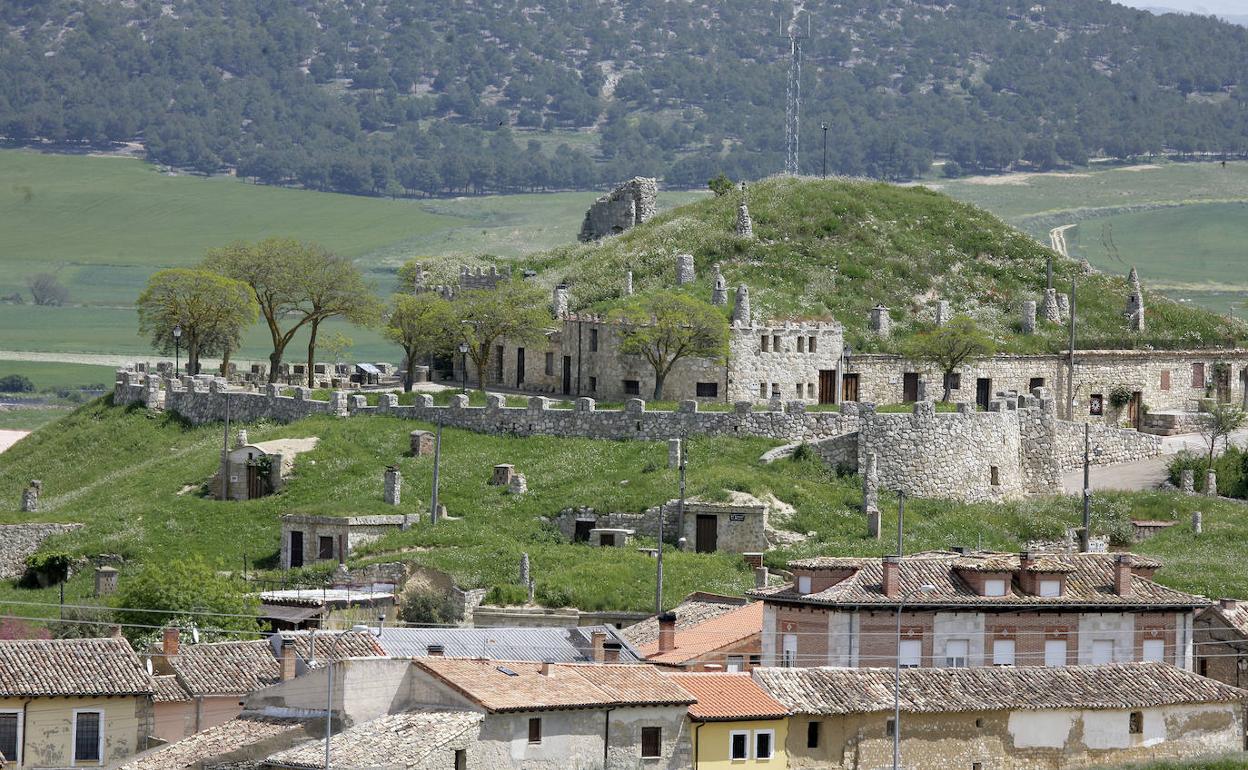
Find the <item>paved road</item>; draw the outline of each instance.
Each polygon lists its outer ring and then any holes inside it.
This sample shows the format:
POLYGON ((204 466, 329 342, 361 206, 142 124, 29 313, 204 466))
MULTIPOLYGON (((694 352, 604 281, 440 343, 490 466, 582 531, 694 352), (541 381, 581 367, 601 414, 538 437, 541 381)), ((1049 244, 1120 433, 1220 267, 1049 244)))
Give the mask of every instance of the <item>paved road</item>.
MULTIPOLYGON (((1092 466, 1089 475, 1089 484, 1093 491, 1106 490, 1141 491, 1158 488, 1166 479, 1166 468, 1172 456, 1182 450, 1202 453, 1207 451, 1207 444, 1199 434, 1182 434, 1162 438, 1163 454, 1154 458, 1112 466, 1092 466)), ((1082 468, 1063 475, 1063 485, 1066 494, 1079 495, 1082 489, 1082 468)), ((1242 429, 1232 434, 1231 442, 1242 447, 1248 445, 1248 429, 1242 429)))

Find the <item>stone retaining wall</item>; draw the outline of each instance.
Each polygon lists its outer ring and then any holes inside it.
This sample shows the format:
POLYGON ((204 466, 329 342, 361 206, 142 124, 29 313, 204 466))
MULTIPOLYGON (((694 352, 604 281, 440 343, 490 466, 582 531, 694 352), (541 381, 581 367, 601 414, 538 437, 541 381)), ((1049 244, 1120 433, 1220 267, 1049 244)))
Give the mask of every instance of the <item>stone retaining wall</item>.
POLYGON ((83 524, 63 524, 36 523, 32 524, 16 524, 0 525, 0 579, 13 579, 25 573, 25 559, 38 550, 45 540, 53 536, 62 534, 82 528, 83 524))
MULTIPOLYGON (((1162 442, 1160 437, 1131 430, 1092 425, 1090 431, 1090 442, 1093 449, 1100 449, 1100 454, 1090 453, 1090 460, 1092 465, 1113 465, 1161 455, 1162 442)), ((1082 424, 1057 421, 1057 441, 1058 465, 1063 471, 1082 467, 1084 455, 1084 429, 1082 424)))

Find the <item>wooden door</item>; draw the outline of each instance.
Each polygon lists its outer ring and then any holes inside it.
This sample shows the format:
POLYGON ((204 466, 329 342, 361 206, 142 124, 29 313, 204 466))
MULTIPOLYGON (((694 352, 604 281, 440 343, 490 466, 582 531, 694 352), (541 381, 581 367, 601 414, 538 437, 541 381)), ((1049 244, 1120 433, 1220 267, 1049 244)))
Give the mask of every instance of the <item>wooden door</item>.
POLYGON ((562 361, 562 394, 569 395, 572 391, 572 375, 571 356, 563 356, 562 361))
POLYGON ((292 531, 290 534, 290 566, 293 570, 304 566, 304 541, 303 532, 299 531, 292 531))
POLYGON ((718 517, 714 515, 698 515, 696 519, 696 553, 714 553, 717 549, 717 531, 718 517))
POLYGON ((1223 365, 1214 369, 1214 373, 1216 396, 1218 403, 1229 403, 1231 396, 1231 389, 1230 370, 1229 366, 1223 365))
POLYGON ((573 538, 573 542, 588 542, 590 538, 590 531, 596 527, 596 522, 587 520, 576 520, 573 538))
POLYGON ((249 463, 246 467, 246 478, 247 492, 246 499, 256 499, 262 496, 260 469, 255 463, 249 463))
POLYGON ((1142 411, 1141 407, 1142 401, 1142 393, 1138 391, 1132 393, 1131 398, 1127 405, 1128 413, 1128 418, 1133 428, 1140 430, 1142 419, 1142 411))
POLYGON ((976 382, 976 403, 979 408, 987 411, 991 398, 991 379, 987 378, 978 378, 976 382))
POLYGON ((516 350, 516 388, 522 387, 525 381, 525 349, 521 347, 516 350))
POLYGON ((903 401, 907 403, 911 403, 918 400, 919 381, 918 373, 912 372, 907 372, 903 374, 903 401))
POLYGON ((843 402, 857 402, 859 399, 859 374, 855 373, 848 373, 843 376, 843 381, 842 386, 843 390, 842 399, 843 402))
POLYGON ((819 379, 818 402, 821 404, 826 404, 835 403, 835 392, 836 370, 819 370, 819 379))

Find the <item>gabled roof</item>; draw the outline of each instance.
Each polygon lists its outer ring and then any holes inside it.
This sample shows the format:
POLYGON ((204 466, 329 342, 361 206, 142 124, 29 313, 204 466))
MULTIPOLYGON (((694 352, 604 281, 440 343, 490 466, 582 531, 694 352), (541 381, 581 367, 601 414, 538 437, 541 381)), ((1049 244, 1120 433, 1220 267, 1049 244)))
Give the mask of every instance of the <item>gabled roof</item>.
MULTIPOLYGON (((978 595, 960 573, 967 571, 1016 571, 1020 569, 1019 554, 930 552, 903 557, 899 566, 899 596, 909 594, 907 606, 937 606, 966 605, 980 607, 1058 606, 1195 609, 1209 605, 1208 599, 1166 587, 1138 574, 1133 574, 1131 591, 1126 596, 1115 593, 1114 582, 1117 554, 1085 553, 1039 557, 1029 571, 1066 572, 1064 594, 1056 597, 1043 597, 1023 592, 1014 584, 1005 596, 990 597, 978 595), (919 592, 919 587, 926 584, 936 586, 934 592, 919 592)), ((748 594, 768 602, 839 606, 896 606, 899 600, 883 593, 883 560, 879 558, 818 557, 791 562, 789 568, 798 570, 853 569, 852 575, 820 592, 802 595, 793 584, 752 590, 748 594)), ((1160 562, 1136 555, 1133 562, 1138 569, 1151 570, 1159 568, 1160 562)))
POLYGON ((87 638, 55 640, 0 640, 0 697, 83 696, 152 695, 153 689, 152 678, 128 642, 120 638, 87 638))
POLYGON ((371 633, 326 630, 325 631, 282 631, 270 638, 271 653, 275 658, 279 655, 282 641, 288 639, 293 642, 295 655, 306 664, 314 668, 324 664, 331 652, 335 661, 351 658, 388 657, 387 653, 371 633))
MULTIPOLYGON (((120 770, 180 770, 218 765, 216 761, 255 744, 265 744, 270 752, 293 741, 306 738, 305 725, 302 720, 244 716, 240 716, 177 741, 135 756, 121 766, 120 770)), ((323 728, 323 720, 317 721, 323 728)))
MULTIPOLYGON (((1248 692, 1162 663, 1126 663, 1100 666, 931 668, 902 669, 900 673, 901 709, 908 712, 955 712, 1081 708, 1094 709, 1121 709, 1192 703, 1236 703, 1248 701, 1248 692)), ((894 668, 758 668, 752 674, 768 693, 794 713, 827 715, 892 711, 894 694, 894 668)))
POLYGON ((588 664, 550 664, 548 674, 540 673, 544 664, 491 660, 470 660, 434 657, 414 660, 414 665, 439 679, 485 710, 495 713, 563 709, 629 706, 687 706, 695 701, 692 697, 654 667, 646 665, 588 664))
MULTIPOLYGON (((735 610, 749 603, 750 599, 717 595, 703 592, 695 592, 687 596, 672 611, 677 617, 676 627, 678 631, 695 626, 713 618, 735 610)), ((620 630, 620 634, 637 648, 658 640, 658 625, 657 616, 653 616, 620 630)))
POLYGON ((154 701, 158 703, 163 702, 182 702, 191 700, 191 696, 178 681, 176 675, 158 675, 152 677, 154 692, 154 701))
POLYGON ((696 698, 696 702, 688 707, 689 716, 696 721, 739 721, 785 718, 789 711, 761 687, 748 673, 716 673, 692 672, 667 675, 696 698))
POLYGON ((1218 618, 1226 625, 1244 637, 1248 637, 1248 602, 1238 600, 1233 607, 1227 607, 1219 603, 1214 604, 1202 611, 1202 615, 1212 614, 1218 618))
POLYGON ((681 665, 722 648, 762 634, 764 603, 754 602, 695 625, 675 630, 675 648, 666 652, 659 652, 657 640, 642 646, 639 651, 652 663, 667 665, 681 665))
MULTIPOLYGON (((423 762, 442 747, 478 725, 484 716, 477 712, 442 710, 420 710, 388 715, 354 725, 332 736, 329 743, 334 766, 356 768, 423 767, 423 762)), ((324 768, 324 742, 316 739, 269 756, 265 764, 283 768, 324 768)))
POLYGON ((607 641, 621 644, 619 663, 639 662, 642 657, 613 626, 604 625, 569 628, 409 628, 387 627, 382 629, 379 641, 381 648, 392 657, 427 657, 429 645, 442 645, 444 657, 563 662, 589 662, 593 660, 592 635, 596 630, 605 633, 607 641))
POLYGON ((280 677, 280 667, 267 640, 259 639, 250 641, 233 641, 187 645, 181 647, 178 655, 169 658, 168 663, 187 691, 193 696, 216 695, 243 695, 276 683, 280 677))

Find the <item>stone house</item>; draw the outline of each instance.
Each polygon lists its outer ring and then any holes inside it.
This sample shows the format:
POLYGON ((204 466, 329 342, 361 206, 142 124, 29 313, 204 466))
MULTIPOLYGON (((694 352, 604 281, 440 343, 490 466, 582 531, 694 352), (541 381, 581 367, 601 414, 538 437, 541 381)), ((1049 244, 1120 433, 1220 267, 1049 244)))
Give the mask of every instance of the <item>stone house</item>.
MULTIPOLYGON (((281 439, 264 442, 248 443, 246 430, 239 432, 234 446, 228 453, 226 464, 228 475, 228 499, 239 501, 254 499, 281 491, 293 470, 296 455, 313 450, 318 442, 316 437, 297 439, 281 439)), ((220 499, 222 486, 219 469, 208 485, 213 494, 220 499)))
POLYGON ((768 522, 768 506, 762 503, 755 505, 687 501, 684 507, 683 535, 688 549, 701 553, 725 552, 730 553, 761 553, 767 550, 766 530, 768 522))
POLYGON ((1195 617, 1193 630, 1196 664, 1196 669, 1200 674, 1236 687, 1248 686, 1248 604, 1234 598, 1224 598, 1200 611, 1195 617))
POLYGON ((761 602, 753 602, 700 622, 677 629, 677 617, 675 613, 665 613, 658 616, 658 635, 656 639, 640 646, 639 651, 647 661, 655 665, 689 671, 712 671, 747 672, 761 661, 761 641, 764 607, 761 602))
MULTIPOLYGON (((1158 662, 1060 668, 996 667, 951 670, 907 669, 900 672, 901 711, 900 744, 903 767, 919 770, 970 768, 974 770, 1042 770, 1190 758, 1243 750, 1243 714, 1248 692, 1158 662)), ((861 770, 891 766, 893 746, 893 669, 806 668, 792 669, 763 668, 752 673, 763 689, 790 711, 787 747, 790 768, 827 768, 861 770)))
POLYGON ((962 552, 929 552, 898 558, 815 557, 789 563, 794 582, 748 592, 765 603, 762 643, 763 665, 872 667, 894 665, 899 656, 902 667, 1059 666, 1160 660, 1184 669, 1193 669, 1193 622, 1195 613, 1210 604, 1207 599, 1162 586, 1151 579, 1161 563, 1132 554, 1012 554, 966 551, 962 552), (900 645, 896 635, 897 610, 904 602, 900 645))
POLYGON ((296 569, 321 561, 346 562, 354 548, 402 528, 409 519, 404 515, 318 516, 298 514, 286 514, 281 517, 281 534, 280 565, 282 569, 296 569))
POLYGON ((697 699, 688 709, 693 747, 692 770, 726 770, 744 765, 759 770, 788 770, 788 710, 770 695, 749 674, 701 673, 671 674, 672 679, 697 699))
POLYGON ((119 637, 53 640, 0 640, 0 754, 4 768, 111 767, 146 748, 154 730, 153 681, 136 653, 124 639, 119 637))

